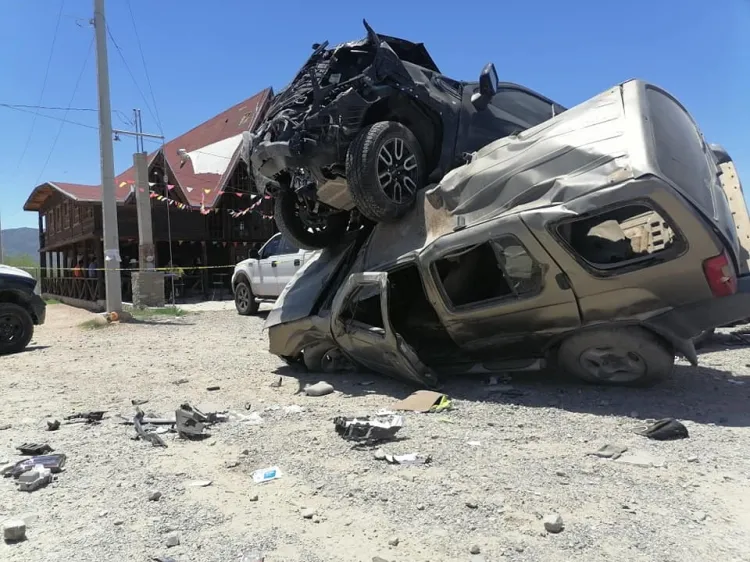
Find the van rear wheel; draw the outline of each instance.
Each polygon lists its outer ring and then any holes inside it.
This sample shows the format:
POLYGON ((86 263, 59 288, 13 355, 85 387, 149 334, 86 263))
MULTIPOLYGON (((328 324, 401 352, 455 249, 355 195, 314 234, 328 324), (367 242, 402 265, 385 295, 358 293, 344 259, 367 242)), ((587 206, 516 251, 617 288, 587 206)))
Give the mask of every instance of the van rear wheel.
POLYGON ((566 372, 589 383, 624 386, 650 386, 670 376, 673 372, 675 357, 674 352, 669 345, 656 335, 640 327, 629 326, 625 327, 589 330, 576 333, 562 342, 557 353, 557 364, 566 372))

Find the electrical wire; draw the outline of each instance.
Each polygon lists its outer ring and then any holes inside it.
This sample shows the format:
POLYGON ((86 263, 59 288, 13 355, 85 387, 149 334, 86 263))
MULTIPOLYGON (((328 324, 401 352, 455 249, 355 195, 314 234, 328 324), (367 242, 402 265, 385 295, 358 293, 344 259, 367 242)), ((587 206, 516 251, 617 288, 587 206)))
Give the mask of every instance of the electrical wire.
POLYGON ((54 120, 59 122, 62 121, 66 123, 90 129, 98 130, 98 126, 95 126, 79 122, 66 119, 59 118, 51 115, 47 115, 39 113, 38 114, 33 111, 16 107, 13 107, 7 104, 0 104, 0 107, 5 107, 12 110, 31 114, 35 114, 39 117, 48 118, 46 119, 54 120))
POLYGON ((65 119, 77 93, 79 87, 87 66, 92 50, 94 43, 94 39, 92 36, 82 67, 75 84, 69 103, 69 107, 63 115, 63 119, 61 122, 46 159, 41 169, 35 182, 37 186, 50 160, 65 125, 65 119))
MULTIPOLYGON (((40 96, 37 105, 41 105, 48 81, 51 64, 55 50, 56 42, 64 8, 65 0, 61 0, 56 22, 49 56, 47 62, 40 96)), ((28 150, 33 134, 38 113, 39 110, 35 110, 30 130, 25 143, 15 171, 13 176, 17 175, 23 160, 28 150)))
POLYGON ((134 84, 146 106, 151 116, 158 125, 159 121, 152 109, 150 104, 139 85, 123 53, 115 39, 107 23, 105 21, 107 32, 111 41, 121 58, 126 69, 134 83, 134 84))
POLYGON ((95 112, 99 110, 92 108, 79 108, 67 107, 45 106, 38 105, 16 104, 0 103, 0 106, 7 107, 13 109, 27 109, 50 110, 60 110, 68 112, 70 111, 91 112, 95 112))
POLYGON ((158 110, 158 105, 155 99, 154 91, 152 85, 140 39, 137 29, 137 27, 130 0, 127 0, 127 4, 133 27, 145 74, 151 97, 154 107, 154 111, 156 115, 157 126, 159 127, 160 134, 164 137, 164 133, 158 110))

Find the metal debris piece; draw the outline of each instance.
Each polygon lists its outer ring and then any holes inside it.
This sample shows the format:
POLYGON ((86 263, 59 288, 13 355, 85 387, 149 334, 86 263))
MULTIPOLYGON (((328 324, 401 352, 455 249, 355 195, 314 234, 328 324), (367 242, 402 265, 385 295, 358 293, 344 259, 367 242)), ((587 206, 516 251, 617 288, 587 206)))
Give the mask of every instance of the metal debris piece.
POLYGON ((157 446, 166 448, 167 446, 161 437, 155 433, 145 431, 142 426, 142 421, 145 415, 143 411, 138 406, 133 421, 135 430, 139 438, 151 442, 153 446, 157 446))
POLYGON ((60 420, 56 420, 50 421, 49 420, 45 423, 47 423, 47 427, 48 431, 55 431, 59 429, 61 424, 60 420))
POLYGON ((103 418, 106 411, 89 411, 70 415, 63 418, 70 423, 79 423, 83 422, 88 424, 100 422, 103 418))
POLYGON ((344 417, 340 416, 333 419, 337 433, 347 440, 362 442, 374 442, 392 439, 395 435, 403 426, 403 417, 399 415, 393 415, 389 416, 382 416, 344 417))
POLYGON ((22 455, 43 455, 47 453, 53 452, 53 448, 48 444, 24 443, 16 447, 17 451, 18 449, 22 455))
POLYGON ((147 403, 150 401, 147 399, 131 399, 131 404, 134 406, 139 406, 147 403))
POLYGON ((189 438, 204 435, 206 425, 209 421, 208 417, 199 410, 190 406, 189 404, 183 404, 175 411, 176 429, 181 438, 189 438))
POLYGON ((25 472, 39 465, 50 470, 53 474, 61 471, 66 463, 66 454, 55 454, 51 455, 37 456, 17 462, 10 471, 3 475, 16 478, 25 472))
POLYGON ((279 376, 277 380, 271 383, 270 386, 271 387, 277 388, 282 386, 283 377, 279 376))
POLYGON ((398 455, 393 455, 387 454, 384 456, 384 460, 391 464, 408 465, 420 465, 429 464, 432 460, 431 455, 422 455, 418 453, 408 453, 410 454, 398 455))

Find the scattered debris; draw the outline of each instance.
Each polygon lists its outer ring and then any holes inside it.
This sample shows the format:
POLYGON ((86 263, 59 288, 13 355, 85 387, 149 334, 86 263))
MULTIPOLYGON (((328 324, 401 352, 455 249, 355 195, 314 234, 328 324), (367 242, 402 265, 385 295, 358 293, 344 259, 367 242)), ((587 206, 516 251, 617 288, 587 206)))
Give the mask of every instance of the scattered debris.
POLYGON ((672 418, 665 418, 657 421, 646 428, 636 431, 636 433, 654 440, 674 440, 688 438, 689 434, 687 428, 680 422, 672 418))
POLYGON ((253 502, 257 502, 259 499, 259 495, 257 494, 252 494, 248 497, 248 501, 253 502))
POLYGON ((468 445, 472 447, 480 447, 481 445, 482 444, 478 441, 468 441, 467 444, 468 445))
POLYGON ((388 542, 389 546, 391 546, 395 547, 399 545, 400 541, 401 540, 397 537, 392 537, 388 542))
POLYGON ((475 509, 479 507, 479 504, 473 500, 470 500, 466 502, 466 507, 468 507, 470 509, 475 509))
POLYGON ((20 542, 26 539, 26 524, 21 518, 16 520, 9 520, 3 523, 3 532, 4 540, 9 543, 20 542))
POLYGON ((142 421, 145 414, 139 407, 136 407, 136 414, 132 421, 137 435, 136 439, 139 438, 151 442, 153 446, 157 446, 166 448, 167 446, 161 437, 155 433, 145 431, 142 426, 142 421))
POLYGON ((606 444, 597 450, 588 454, 602 458, 606 458, 616 460, 624 453, 628 450, 625 446, 606 444))
POLYGON ((154 557, 153 556, 152 561, 159 562, 177 562, 176 559, 175 559, 171 557, 165 556, 163 557, 154 557))
POLYGON ((16 478, 22 474, 38 466, 48 469, 54 474, 60 472, 64 467, 66 460, 66 454, 56 454, 52 455, 37 456, 17 462, 10 471, 5 472, 4 476, 11 476, 16 478))
POLYGON ((82 423, 92 424, 101 422, 103 418, 106 411, 89 411, 70 415, 63 418, 70 423, 82 423))
POLYGON ((237 413, 232 414, 241 422, 250 425, 259 425, 264 423, 264 420, 258 412, 253 412, 248 415, 245 415, 237 413))
POLYGON ((0 476, 4 477, 10 475, 16 465, 16 463, 11 462, 3 464, 0 468, 0 476))
POLYGON ((306 508, 301 511, 301 514, 303 518, 308 519, 312 519, 315 515, 316 514, 314 509, 306 508))
POLYGON ((624 456, 618 457, 617 462, 642 467, 650 467, 661 468, 665 466, 664 460, 653 456, 646 452, 640 451, 633 451, 624 456))
POLYGON ((385 460, 387 455, 386 454, 382 449, 379 449, 375 451, 374 455, 374 459, 377 460, 385 460))
POLYGON ((61 424, 60 420, 56 420, 50 421, 49 420, 46 422, 48 431, 55 431, 59 429, 61 424))
POLYGON ((477 545, 473 545, 470 549, 470 553, 476 555, 476 554, 480 554, 481 551, 479 546, 477 545))
POLYGON ((211 485, 212 484, 212 480, 198 480, 196 481, 192 481, 187 484, 188 487, 207 487, 211 485))
POLYGON ((552 533, 561 533, 564 529, 564 523, 562 517, 558 514, 549 514, 544 519, 544 527, 547 532, 552 533))
POLYGON ((366 416, 358 418, 354 417, 337 417, 333 419, 336 430, 344 439, 361 442, 374 442, 392 439, 395 435, 403 426, 403 417, 399 415, 383 416, 373 416, 375 417, 366 416))
POLYGON ((235 468, 239 466, 240 462, 237 460, 232 460, 228 461, 225 461, 224 466, 229 469, 235 468))
POLYGON ((706 520, 707 519, 707 515, 706 513, 701 511, 698 511, 693 514, 693 520, 696 522, 702 522, 706 520))
POLYGON ((428 464, 432 461, 432 457, 429 455, 424 456, 417 453, 409 453, 411 454, 395 455, 385 454, 383 458, 385 460, 390 464, 409 465, 421 465, 428 464))
POLYGON ((422 412, 420 413, 437 412, 452 409, 452 404, 447 395, 438 392, 426 390, 420 390, 415 392, 406 398, 394 404, 393 409, 396 410, 422 412))
POLYGON ((180 538, 178 534, 174 533, 168 536, 166 542, 166 546, 169 548, 177 546, 180 544, 180 538))
POLYGON ((153 491, 149 494, 148 499, 150 501, 157 501, 161 499, 162 495, 163 494, 159 491, 153 491))
POLYGON ((334 387, 330 384, 324 381, 319 381, 318 383, 311 385, 307 385, 303 388, 307 396, 318 397, 330 394, 334 391, 334 387))
POLYGON ((51 482, 53 478, 51 470, 41 465, 35 465, 32 469, 25 471, 17 477, 17 481, 20 491, 26 491, 31 492, 45 486, 51 482))
POLYGON ((206 388, 207 391, 216 391, 220 390, 220 386, 211 386, 206 388))
POLYGON ((11 426, 13 425, 5 423, 7 424, 0 424, 0 431, 7 430, 13 427, 11 426))
POLYGON ((147 399, 131 399, 131 404, 134 406, 139 406, 147 403, 150 401, 147 399))
POLYGON ((44 455, 53 451, 52 447, 48 444, 24 443, 16 447, 17 451, 18 449, 22 455, 34 455, 32 456, 44 455))
POLYGON ((281 472, 279 468, 274 466, 269 468, 256 470, 253 474, 253 479, 255 483, 262 483, 277 479, 282 476, 281 472))
POLYGON ((118 519, 113 522, 114 527, 115 526, 120 526, 124 525, 124 520, 120 519, 118 519))
POLYGON ((189 379, 183 378, 181 378, 171 382, 174 385, 180 385, 185 384, 189 382, 189 379))
POLYGON ((283 378, 284 377, 279 376, 278 379, 271 383, 269 386, 274 388, 278 388, 282 386, 283 378))
POLYGON ((288 405, 290 406, 285 406, 283 409, 285 414, 298 414, 303 412, 303 408, 301 406, 297 405, 288 405))
POLYGON ((691 456, 687 458, 687 462, 692 463, 697 463, 699 460, 698 456, 691 456))
POLYGON ((190 438, 205 435, 206 424, 208 423, 208 417, 199 410, 190 406, 189 404, 183 404, 175 411, 176 429, 180 437, 185 438, 190 438))

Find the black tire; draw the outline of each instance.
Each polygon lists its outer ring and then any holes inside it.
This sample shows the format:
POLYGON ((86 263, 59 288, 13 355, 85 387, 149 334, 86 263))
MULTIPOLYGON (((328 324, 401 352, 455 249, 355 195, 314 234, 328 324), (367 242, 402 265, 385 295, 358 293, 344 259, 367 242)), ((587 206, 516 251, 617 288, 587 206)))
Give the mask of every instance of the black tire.
POLYGON ((33 320, 29 312, 24 308, 16 304, 10 303, 0 303, 0 355, 16 353, 24 350, 30 342, 34 332, 34 325, 33 320))
POLYGON ((562 342, 557 353, 557 363, 565 372, 590 383, 623 386, 650 386, 670 376, 673 370, 675 358, 674 352, 669 345, 656 335, 640 327, 629 326, 625 327, 588 330, 576 333, 562 342), (610 372, 602 372, 602 367, 606 368, 610 372))
POLYGON ((346 167, 347 181, 353 201, 362 215, 375 222, 392 222, 401 217, 411 209, 416 199, 416 192, 424 188, 426 183, 426 173, 423 151, 416 137, 407 127, 397 122, 383 121, 364 128, 352 142, 347 153, 346 167), (399 142, 402 147, 401 156, 392 155, 390 167, 380 156, 383 151, 391 151, 399 142), (380 179, 388 173, 388 184, 384 187, 380 179))
POLYGON ((246 316, 255 314, 258 310, 259 304, 256 300, 251 288, 248 282, 244 280, 240 280, 235 284, 234 293, 234 297, 236 309, 238 314, 246 316))
POLYGON ((303 362, 308 371, 313 372, 324 372, 323 368, 325 356, 332 350, 336 349, 336 346, 329 343, 324 343, 306 347, 303 352, 303 362))
POLYGON ((311 232, 311 226, 304 221, 300 214, 300 203, 295 193, 290 190, 283 189, 276 195, 274 203, 274 219, 279 230, 285 238, 298 248, 310 250, 322 249, 333 245, 340 240, 345 233, 348 226, 350 213, 345 211, 332 213, 325 219, 320 219, 324 225, 311 232))

